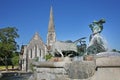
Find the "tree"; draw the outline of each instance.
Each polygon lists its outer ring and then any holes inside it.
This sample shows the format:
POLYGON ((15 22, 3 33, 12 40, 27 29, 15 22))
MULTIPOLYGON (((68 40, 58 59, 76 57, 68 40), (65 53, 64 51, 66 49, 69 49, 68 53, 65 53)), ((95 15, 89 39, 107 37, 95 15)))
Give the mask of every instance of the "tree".
POLYGON ((116 49, 112 49, 112 52, 117 52, 117 50, 116 49))
POLYGON ((14 40, 19 37, 18 32, 17 34, 18 29, 14 27, 7 27, 5 28, 0 29, 0 60, 5 64, 6 68, 7 71, 8 69, 8 58, 10 58, 11 54, 15 52, 18 48, 17 42, 14 40))
POLYGON ((12 65, 12 69, 14 69, 14 66, 18 66, 19 64, 19 52, 14 52, 16 53, 12 53, 12 57, 11 60, 12 64, 10 65, 12 65))
POLYGON ((112 49, 112 52, 116 52, 120 53, 120 51, 116 49, 112 49))
POLYGON ((12 67, 15 68, 13 67, 17 65, 18 67, 19 61, 19 56, 14 56, 12 59, 12 67))

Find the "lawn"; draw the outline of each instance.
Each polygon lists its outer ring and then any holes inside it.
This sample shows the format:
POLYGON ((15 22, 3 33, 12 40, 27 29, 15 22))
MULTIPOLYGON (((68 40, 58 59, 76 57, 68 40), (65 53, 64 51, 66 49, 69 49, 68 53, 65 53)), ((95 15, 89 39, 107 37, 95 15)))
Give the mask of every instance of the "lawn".
MULTIPOLYGON (((2 71, 6 70, 6 67, 4 66, 0 66, 0 71, 2 71)), ((12 66, 8 66, 8 70, 12 70, 12 66)), ((14 66, 14 69, 17 69, 18 67, 19 66, 14 66)))

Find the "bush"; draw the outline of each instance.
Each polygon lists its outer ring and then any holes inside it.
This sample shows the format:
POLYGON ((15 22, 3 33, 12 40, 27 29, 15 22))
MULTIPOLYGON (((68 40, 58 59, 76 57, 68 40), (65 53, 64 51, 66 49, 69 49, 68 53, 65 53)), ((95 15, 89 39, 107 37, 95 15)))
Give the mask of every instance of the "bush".
POLYGON ((46 56, 45 54, 45 59, 48 60, 52 58, 53 56, 51 54, 47 54, 46 56))

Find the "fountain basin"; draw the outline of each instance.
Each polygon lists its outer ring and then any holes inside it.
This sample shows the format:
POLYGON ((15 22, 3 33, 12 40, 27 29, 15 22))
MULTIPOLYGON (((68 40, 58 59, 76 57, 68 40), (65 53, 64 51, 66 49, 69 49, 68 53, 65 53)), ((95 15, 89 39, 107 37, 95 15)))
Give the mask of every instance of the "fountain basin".
POLYGON ((68 62, 64 61, 60 62, 51 62, 45 61, 47 62, 33 62, 33 64, 35 68, 35 73, 37 80, 41 79, 50 80, 65 80, 69 78, 74 79, 83 79, 88 78, 94 75, 96 66, 95 67, 95 62, 93 61, 74 61, 68 62))
POLYGON ((53 62, 46 61, 42 62, 35 62, 31 63, 34 64, 32 65, 38 67, 42 67, 55 68, 63 68, 65 64, 65 62, 53 62))
POLYGON ((28 72, 30 73, 26 72, 1 72, 2 76, 1 76, 0 80, 28 80, 29 78, 33 73, 28 72))
POLYGON ((117 56, 115 57, 119 56, 120 58, 120 53, 116 52, 103 52, 96 54, 95 58, 96 57, 97 58, 102 57, 106 57, 117 56))
POLYGON ((97 58, 96 61, 96 66, 99 67, 120 67, 120 57, 117 57, 113 56, 111 57, 107 57, 97 58))

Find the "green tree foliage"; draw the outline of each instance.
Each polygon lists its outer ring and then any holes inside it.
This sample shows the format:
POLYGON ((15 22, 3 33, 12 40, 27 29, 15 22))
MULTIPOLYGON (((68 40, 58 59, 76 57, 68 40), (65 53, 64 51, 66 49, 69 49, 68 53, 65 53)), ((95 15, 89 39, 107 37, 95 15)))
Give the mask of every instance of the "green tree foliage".
POLYGON ((12 56, 11 60, 12 58, 12 65, 14 65, 14 66, 19 64, 19 53, 13 53, 12 56))
POLYGON ((12 64, 14 65, 18 65, 19 63, 19 56, 14 56, 12 59, 12 64))
POLYGON ((112 52, 117 52, 117 50, 116 49, 112 49, 112 52))
POLYGON ((12 53, 16 51, 18 48, 17 42, 14 40, 19 37, 18 32, 17 34, 18 29, 14 27, 7 27, 5 28, 1 28, 0 31, 0 60, 3 61, 4 65, 5 63, 6 69, 7 71, 8 69, 8 58, 10 58, 12 53))
POLYGON ((116 52, 120 53, 120 51, 116 49, 112 49, 112 52, 116 52))

